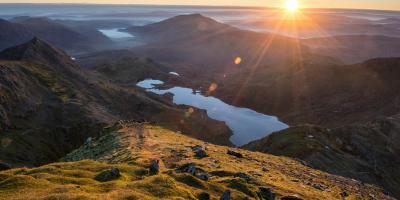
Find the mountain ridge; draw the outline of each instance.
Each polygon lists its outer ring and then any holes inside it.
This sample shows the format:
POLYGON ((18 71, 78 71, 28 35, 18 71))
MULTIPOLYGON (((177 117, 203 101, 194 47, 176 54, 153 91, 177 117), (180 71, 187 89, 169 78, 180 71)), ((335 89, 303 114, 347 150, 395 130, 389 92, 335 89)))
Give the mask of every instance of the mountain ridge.
POLYGON ((296 126, 270 135, 264 138, 250 143, 244 146, 245 149, 256 151, 269 153, 280 156, 286 156, 297 159, 303 160, 308 166, 335 174, 356 179, 368 183, 379 185, 386 189, 387 192, 395 197, 399 197, 400 193, 398 189, 400 184, 399 176, 397 169, 400 165, 400 158, 397 156, 400 151, 396 144, 400 139, 400 115, 396 115, 391 117, 382 117, 364 124, 357 124, 334 128, 327 128, 319 126, 307 125, 296 126))
POLYGON ((228 190, 232 199, 335 199, 362 199, 375 198, 388 200, 392 198, 383 194, 379 188, 341 177, 332 175, 304 166, 299 162, 286 158, 260 153, 209 144, 154 125, 134 122, 123 122, 108 128, 102 136, 88 140, 86 144, 66 156, 63 160, 68 162, 59 162, 37 168, 29 169, 23 168, 0 172, 0 187, 4 192, 0 194, 0 198, 5 197, 14 192, 25 191, 18 199, 35 194, 36 198, 60 198, 71 197, 91 199, 101 198, 124 199, 220 199, 228 190), (202 149, 207 153, 207 157, 196 157, 196 149, 202 149), (152 167, 157 159, 160 166, 155 172, 152 167), (118 176, 101 176, 117 170, 118 176), (229 150, 243 156, 238 157, 228 154, 229 150), (96 161, 84 160, 91 159, 96 161))

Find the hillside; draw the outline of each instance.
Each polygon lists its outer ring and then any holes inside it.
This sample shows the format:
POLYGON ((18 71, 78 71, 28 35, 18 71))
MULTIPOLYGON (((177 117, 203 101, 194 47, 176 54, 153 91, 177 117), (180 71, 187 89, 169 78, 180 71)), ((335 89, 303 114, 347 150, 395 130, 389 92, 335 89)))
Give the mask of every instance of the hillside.
POLYGON ((398 169, 400 166, 400 148, 397 146, 400 141, 400 115, 390 117, 383 117, 365 124, 354 125, 331 129, 309 125, 304 125, 290 128, 280 132, 275 133, 263 139, 255 141, 243 147, 250 150, 269 153, 280 156, 286 156, 303 160, 310 166, 330 173, 352 178, 368 183, 379 185, 384 188, 387 192, 395 197, 400 197, 400 175, 398 169))
POLYGON ((387 116, 394 115, 400 112, 399 101, 400 80, 395 77, 400 75, 400 58, 380 58, 353 65, 342 65, 316 64, 311 62, 288 65, 277 71, 265 66, 261 66, 252 71, 248 70, 215 80, 219 87, 213 94, 232 104, 251 108, 258 111, 273 114, 292 125, 308 123, 334 127, 359 122, 367 122, 381 115, 387 116))
POLYGON ((0 160, 15 166, 35 166, 45 164, 55 160, 81 145, 88 137, 97 135, 105 125, 121 119, 128 119, 152 121, 176 131, 183 131, 194 137, 203 139, 214 143, 230 145, 229 138, 231 133, 224 123, 206 118, 204 111, 196 109, 187 116, 187 107, 177 107, 166 98, 147 94, 141 90, 133 87, 126 88, 115 85, 110 82, 82 69, 63 51, 54 47, 42 40, 36 38, 25 44, 7 49, 0 53, 0 126, 2 134, 0 134, 0 160))
POLYGON ((63 160, 72 162, 59 162, 33 169, 21 168, 0 172, 0 199, 33 199, 62 199, 67 198, 90 199, 219 199, 225 191, 230 191, 231 199, 271 199, 272 194, 280 199, 392 199, 375 187, 352 180, 318 171, 302 165, 298 162, 291 159, 209 144, 156 126, 131 122, 113 126, 107 129, 101 137, 88 141, 85 145, 67 155, 63 160), (159 160, 159 171, 149 171, 149 167, 152 160, 159 160), (203 158, 196 157, 194 151, 203 148, 208 156, 203 158), (237 157, 227 154, 228 150, 239 153, 244 157, 237 157), (111 176, 114 171, 117 176, 111 176), (93 159, 97 161, 83 160, 93 159), (106 171, 115 168, 111 171, 106 171))
POLYGON ((398 44, 397 39, 384 36, 339 36, 332 38, 320 38, 304 40, 283 36, 271 33, 260 33, 242 30, 226 25, 202 15, 194 14, 174 17, 157 23, 129 29, 137 35, 144 35, 149 44, 133 49, 135 55, 149 57, 166 65, 181 75, 178 80, 172 80, 166 85, 178 85, 201 90, 206 93, 205 89, 214 83, 219 87, 211 94, 232 105, 249 108, 259 112, 277 116, 286 123, 292 125, 308 123, 332 127, 350 124, 356 122, 365 122, 373 119, 378 115, 390 116, 400 112, 399 107, 398 89, 400 84, 397 78, 386 75, 386 69, 399 76, 397 57, 386 57, 397 55, 396 51, 398 44), (350 57, 362 62, 355 64, 344 64, 341 60, 348 62, 350 57), (201 31, 197 24, 202 24, 201 31), (162 42, 158 38, 165 38, 162 42), (369 65, 374 65, 373 70, 369 65), (213 34, 207 34, 208 30, 213 34), (375 58, 381 56, 386 58, 375 58), (362 60, 372 58, 366 61, 362 60))
POLYGON ((253 68, 260 64, 264 64, 279 65, 294 62, 304 54, 307 54, 308 50, 306 46, 300 44, 296 39, 275 34, 261 33, 243 30, 224 24, 202 15, 196 14, 178 16, 156 23, 129 29, 135 36, 141 37, 145 37, 147 44, 134 49, 136 54, 150 57, 160 62, 165 62, 169 64, 176 70, 188 73, 193 72, 199 77, 193 76, 196 80, 204 78, 212 79, 214 77, 226 73, 230 73, 238 71, 244 68, 253 68), (242 62, 238 65, 234 65, 234 59, 241 56, 242 62))
POLYGON ((18 17, 8 20, 1 20, 0 23, 2 32, 0 35, 0 50, 24 43, 35 37, 42 38, 54 45, 63 49, 64 50, 74 54, 83 53, 106 48, 111 48, 113 44, 111 40, 102 34, 97 29, 78 27, 69 27, 48 18, 42 17, 18 17))
POLYGON ((0 30, 2 30, 0 33, 0 50, 2 50, 8 47, 14 46, 20 44, 21 44, 31 39, 32 39, 33 35, 31 32, 21 25, 12 23, 6 20, 0 19, 0 30))
POLYGON ((131 86, 144 79, 148 79, 149 78, 166 80, 171 76, 167 73, 171 72, 171 68, 149 58, 143 57, 139 57, 132 52, 128 50, 110 50, 108 51, 104 51, 83 55, 78 58, 77 62, 85 68, 95 72, 103 76, 114 83, 131 86))
POLYGON ((376 35, 346 35, 344 36, 338 36, 319 38, 314 38, 303 40, 302 39, 302 43, 310 47, 313 52, 332 57, 336 58, 346 63, 351 64, 362 62, 366 60, 375 58, 396 57, 400 56, 399 48, 400 50, 400 38, 396 37, 391 37, 376 35))
POLYGON ((209 35, 217 34, 221 32, 225 32, 237 30, 237 29, 225 24, 218 22, 213 19, 204 16, 199 14, 191 14, 187 15, 182 15, 174 17, 155 23, 143 26, 139 26, 129 27, 126 31, 130 32, 136 35, 138 35, 146 41, 150 43, 164 43, 177 42, 181 40, 191 39, 198 37, 206 37, 209 35))

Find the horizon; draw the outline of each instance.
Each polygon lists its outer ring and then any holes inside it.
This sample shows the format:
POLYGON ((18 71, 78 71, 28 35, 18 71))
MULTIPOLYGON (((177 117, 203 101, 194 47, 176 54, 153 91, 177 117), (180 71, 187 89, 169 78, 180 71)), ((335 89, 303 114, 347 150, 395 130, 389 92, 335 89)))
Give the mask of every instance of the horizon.
MULTIPOLYGON (((0 5, 93 5, 116 6, 162 6, 169 7, 167 6, 184 7, 201 7, 216 8, 220 7, 227 8, 236 8, 241 9, 245 8, 274 9, 284 9, 283 1, 279 1, 279 3, 276 3, 277 1, 269 5, 265 4, 265 5, 240 4, 234 3, 229 5, 216 3, 210 4, 193 4, 189 3, 185 4, 161 3, 144 3, 120 2, 116 3, 99 1, 95 2, 75 2, 74 0, 67 2, 57 2, 57 0, 52 2, 43 1, 25 2, 12 2, 4 1, 0 0, 0 5)), ((391 11, 400 12, 400 3, 394 3, 391 4, 396 4, 396 6, 370 7, 367 5, 362 7, 348 6, 333 6, 329 7, 325 6, 310 6, 303 2, 300 6, 300 10, 317 9, 332 9, 355 10, 368 10, 387 11, 391 11)), ((376 3, 381 5, 382 3, 376 3)), ((319 5, 318 3, 314 5, 319 5)), ((391 2, 391 0, 387 0, 391 2)))

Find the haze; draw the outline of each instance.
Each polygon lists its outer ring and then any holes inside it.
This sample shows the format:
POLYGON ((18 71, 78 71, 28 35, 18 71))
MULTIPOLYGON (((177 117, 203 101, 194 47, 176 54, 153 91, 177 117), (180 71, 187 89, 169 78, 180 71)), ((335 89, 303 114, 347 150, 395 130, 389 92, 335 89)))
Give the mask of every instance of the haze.
MULTIPOLYGON (((189 0, 185 1, 171 0, 150 0, 146 1, 132 0, 119 0, 115 1, 107 0, 1 0, 0 3, 77 3, 100 4, 149 4, 172 5, 192 5, 227 6, 248 6, 277 7, 281 7, 285 3, 280 0, 238 0, 234 1, 226 0, 189 0)), ((400 10, 400 4, 398 0, 367 0, 363 1, 357 0, 341 0, 329 1, 329 5, 325 0, 304 0, 300 1, 300 7, 311 8, 344 8, 367 9, 394 10, 400 10)))

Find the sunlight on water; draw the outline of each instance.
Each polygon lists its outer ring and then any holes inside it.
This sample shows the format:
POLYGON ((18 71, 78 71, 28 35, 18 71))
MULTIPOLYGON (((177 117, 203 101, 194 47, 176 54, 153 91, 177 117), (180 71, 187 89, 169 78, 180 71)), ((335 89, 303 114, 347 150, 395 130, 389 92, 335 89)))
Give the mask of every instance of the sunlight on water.
MULTIPOLYGON (((161 95, 168 93, 173 93, 173 102, 178 105, 187 105, 206 110, 209 117, 213 119, 225 122, 229 128, 233 131, 233 135, 230 139, 233 144, 240 146, 264 137, 273 132, 288 128, 288 125, 281 122, 275 117, 256 112, 250 109, 236 107, 225 103, 217 98, 210 96, 204 96, 197 92, 193 92, 191 88, 175 87, 163 90, 153 88, 157 85, 163 84, 163 82, 159 80, 148 79, 137 83, 137 86, 147 89, 146 91, 155 93, 161 95)), ((188 111, 190 114, 190 107, 188 111)))
POLYGON ((128 38, 133 38, 134 36, 129 33, 125 32, 120 32, 118 28, 113 28, 115 29, 100 29, 99 31, 111 39, 115 39, 128 38))

